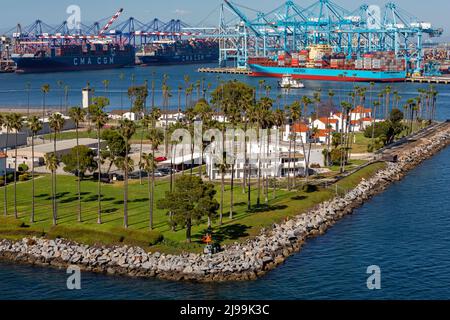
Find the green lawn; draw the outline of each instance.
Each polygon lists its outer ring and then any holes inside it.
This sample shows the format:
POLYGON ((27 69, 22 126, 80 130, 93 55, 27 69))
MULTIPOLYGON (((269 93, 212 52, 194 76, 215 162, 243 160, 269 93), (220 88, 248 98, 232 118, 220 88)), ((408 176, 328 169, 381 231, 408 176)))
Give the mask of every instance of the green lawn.
POLYGON ((355 133, 355 138, 354 142, 352 146, 352 151, 351 149, 352 154, 368 153, 368 146, 371 142, 371 138, 367 138, 365 137, 363 132, 357 132, 359 133, 355 133))
MULTIPOLYGON (((347 171, 351 170, 368 162, 367 160, 359 160, 353 159, 352 161, 351 159, 348 165, 346 165, 346 171, 347 171)), ((339 172, 340 170, 340 166, 338 165, 334 165, 330 167, 327 167, 333 172, 339 172)))
MULTIPOLYGON (((77 223, 77 205, 76 178, 71 176, 58 176, 58 228, 51 227, 51 204, 50 191, 51 185, 49 176, 43 176, 36 179, 36 223, 30 226, 29 221, 31 205, 31 182, 21 182, 17 185, 19 221, 13 218, 13 185, 8 185, 8 218, 0 217, 0 238, 19 239, 25 236, 46 236, 50 238, 62 237, 88 244, 123 244, 139 245, 149 250, 176 253, 183 251, 200 251, 203 246, 200 242, 206 228, 206 221, 199 226, 195 226, 192 231, 195 240, 193 244, 185 244, 185 230, 182 229, 172 232, 167 222, 168 218, 163 210, 155 210, 155 230, 150 232, 149 228, 147 183, 141 186, 137 180, 130 183, 129 216, 130 230, 123 230, 123 193, 122 182, 111 185, 103 185, 103 225, 97 225, 97 183, 90 180, 82 181, 82 205, 83 223, 77 223)), ((332 188, 310 193, 299 191, 277 191, 275 200, 272 200, 272 190, 270 196, 271 202, 269 208, 254 208, 251 212, 247 211, 246 196, 238 182, 235 189, 235 215, 233 221, 228 218, 229 209, 230 187, 226 186, 224 226, 214 228, 214 238, 224 244, 239 241, 258 235, 261 228, 305 212, 317 204, 334 196, 334 192, 332 188)), ((382 163, 376 163, 339 182, 339 190, 349 189, 357 185, 363 178, 367 178, 385 165, 382 163)), ((169 188, 169 181, 158 181, 155 197, 157 202, 169 188)), ((217 185, 217 199, 220 199, 220 185, 217 185)), ((252 190, 253 203, 256 199, 256 190, 252 190)), ((2 200, 0 212, 3 215, 4 205, 2 200)), ((4 191, 1 187, 0 194, 2 198, 4 191)))

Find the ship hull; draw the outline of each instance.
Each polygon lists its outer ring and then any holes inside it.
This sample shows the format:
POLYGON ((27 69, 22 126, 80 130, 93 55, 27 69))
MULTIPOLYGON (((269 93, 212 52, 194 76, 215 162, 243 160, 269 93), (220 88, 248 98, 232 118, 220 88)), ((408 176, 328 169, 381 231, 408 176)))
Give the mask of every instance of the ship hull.
POLYGON ((45 73, 56 72, 79 71, 101 70, 117 68, 133 65, 134 63, 134 54, 123 56, 116 55, 98 56, 83 56, 65 57, 25 58, 20 57, 16 58, 13 58, 17 66, 16 73, 45 73))
POLYGON ((404 82, 406 79, 406 71, 384 71, 362 70, 334 69, 305 68, 283 67, 269 67, 253 64, 250 67, 252 71, 252 76, 259 77, 272 77, 281 78, 287 74, 291 75, 294 79, 309 80, 335 81, 352 82, 404 82))
POLYGON ((138 59, 143 66, 162 65, 182 65, 204 63, 213 63, 218 61, 219 56, 215 54, 196 54, 194 55, 185 55, 163 56, 138 56, 138 59))

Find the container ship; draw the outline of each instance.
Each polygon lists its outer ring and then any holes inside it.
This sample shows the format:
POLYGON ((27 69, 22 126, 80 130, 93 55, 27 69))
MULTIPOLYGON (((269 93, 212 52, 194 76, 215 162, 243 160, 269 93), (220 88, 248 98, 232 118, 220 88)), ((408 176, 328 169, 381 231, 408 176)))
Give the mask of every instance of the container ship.
POLYGON ((165 41, 157 42, 144 46, 141 51, 136 54, 137 63, 144 66, 159 65, 197 64, 198 63, 208 63, 217 62, 219 59, 219 44, 214 41, 208 41, 192 40, 190 41, 165 41))
POLYGON ((13 54, 11 58, 16 64, 16 73, 40 73, 70 71, 100 70, 105 69, 119 68, 127 66, 134 65, 135 59, 135 50, 133 46, 107 43, 85 43, 83 44, 62 45, 54 46, 40 46, 36 48, 26 48, 25 52, 13 54))
POLYGON ((405 60, 396 58, 394 52, 377 52, 365 54, 361 57, 353 57, 349 60, 344 53, 332 53, 332 48, 327 45, 314 45, 307 50, 291 53, 279 52, 275 59, 265 58, 249 58, 248 63, 252 72, 252 76, 281 77, 287 75, 291 75, 293 79, 312 80, 342 81, 357 82, 404 82, 407 76, 406 65, 405 60))

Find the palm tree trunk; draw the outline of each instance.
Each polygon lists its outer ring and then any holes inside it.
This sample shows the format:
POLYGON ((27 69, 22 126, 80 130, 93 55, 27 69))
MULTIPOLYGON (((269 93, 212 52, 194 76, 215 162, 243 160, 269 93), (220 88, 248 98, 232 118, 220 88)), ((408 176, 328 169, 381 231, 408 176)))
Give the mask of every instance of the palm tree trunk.
POLYGON ((267 133, 267 147, 266 152, 265 169, 265 173, 264 178, 265 176, 265 203, 267 207, 269 203, 269 178, 268 174, 269 164, 270 144, 270 137, 271 133, 270 126, 267 133))
POLYGON ((6 139, 5 144, 5 161, 4 172, 5 176, 4 177, 4 216, 6 217, 8 214, 8 206, 7 187, 7 165, 8 153, 9 127, 7 127, 6 139))
MULTIPOLYGON (((257 207, 260 207, 261 201, 261 154, 262 144, 259 136, 258 140, 259 144, 258 161, 258 185, 257 202, 257 207)), ((258 134, 260 130, 258 127, 258 134)))
MULTIPOLYGON (((153 166, 152 175, 152 191, 150 200, 151 204, 150 213, 150 229, 153 230, 153 217, 154 199, 155 181, 155 169, 153 166)), ((155 157, 155 150, 156 149, 152 148, 153 160, 155 157)))
POLYGON ((234 181, 235 165, 235 161, 232 165, 231 179, 231 183, 230 200, 230 220, 234 219, 233 218, 234 210, 234 181))
MULTIPOLYGON (((139 171, 140 185, 144 184, 143 183, 142 174, 142 160, 143 148, 144 130, 141 130, 140 145, 139 165, 139 171)), ((144 129, 143 127, 142 129, 144 129)))
POLYGON ((309 164, 307 159, 306 152, 305 143, 304 143, 302 135, 300 133, 300 140, 304 157, 305 164, 304 173, 304 174, 306 178, 307 179, 309 172, 309 164))
POLYGON ((34 223, 35 221, 35 183, 34 179, 35 174, 34 159, 34 153, 35 135, 33 131, 32 136, 32 168, 31 172, 32 184, 32 208, 31 212, 30 223, 34 223))
MULTIPOLYGON (((56 171, 55 169, 54 176, 54 211, 55 219, 57 219, 57 202, 56 198, 57 184, 57 176, 56 171)), ((54 153, 55 157, 57 157, 56 152, 57 137, 57 133, 55 130, 54 141, 54 153)))
MULTIPOLYGON (((147 179, 148 187, 147 185, 148 191, 148 207, 149 221, 150 230, 154 229, 153 228, 152 224, 153 210, 153 204, 152 199, 153 195, 152 182, 150 175, 148 172, 147 179)), ((152 174, 153 176, 153 172, 152 170, 152 174)))
POLYGON ((191 152, 190 159, 191 163, 190 164, 190 173, 191 177, 193 175, 194 159, 194 151, 195 149, 194 142, 192 142, 191 147, 190 154, 191 152))
POLYGON ((222 170, 221 175, 221 190, 220 207, 220 217, 219 224, 221 227, 223 223, 224 201, 224 182, 225 170, 222 170))
POLYGON ((296 187, 296 135, 294 136, 293 145, 293 159, 294 157, 293 166, 293 177, 292 182, 294 190, 296 187))
POLYGON ((124 163, 124 227, 128 229, 128 139, 125 140, 126 148, 124 163))
POLYGON ((82 222, 81 202, 81 182, 80 165, 79 146, 79 131, 78 124, 76 124, 76 135, 77 155, 77 181, 78 205, 78 222, 82 222))
POLYGON ((97 155, 98 175, 98 219, 97 223, 102 225, 102 215, 101 196, 101 159, 100 140, 100 127, 98 127, 97 130, 97 155))
POLYGON ((46 108, 46 95, 44 92, 43 97, 43 122, 45 118, 46 108))
POLYGON ((292 145, 292 128, 291 131, 291 136, 289 137, 289 141, 288 160, 288 168, 287 172, 288 172, 287 178, 288 184, 288 190, 291 190, 291 161, 292 153, 291 155, 292 145))
POLYGON ((14 169, 15 167, 14 176, 14 215, 16 219, 18 219, 17 202, 17 142, 18 132, 16 129, 15 136, 15 159, 14 163, 15 163, 14 169))
POLYGON ((53 221, 53 226, 56 226, 57 224, 57 219, 55 209, 55 189, 56 191, 55 184, 55 177, 54 179, 55 174, 54 170, 51 171, 52 187, 52 203, 53 221))

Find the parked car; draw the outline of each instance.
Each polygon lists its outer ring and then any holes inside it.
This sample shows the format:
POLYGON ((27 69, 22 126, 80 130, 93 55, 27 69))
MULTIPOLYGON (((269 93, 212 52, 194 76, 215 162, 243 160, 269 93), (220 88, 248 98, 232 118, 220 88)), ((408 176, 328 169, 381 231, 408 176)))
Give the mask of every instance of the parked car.
POLYGON ((124 175, 120 174, 114 174, 113 176, 113 180, 116 181, 124 181, 124 175))
MULTIPOLYGON (((110 174, 102 173, 100 177, 101 182, 104 183, 111 183, 112 177, 111 178, 110 174)), ((98 172, 95 172, 93 175, 93 179, 97 181, 99 176, 98 172)))
POLYGON ((140 177, 145 178, 149 177, 148 176, 148 172, 146 171, 137 171, 130 173, 128 176, 128 178, 133 179, 140 179, 140 177))

